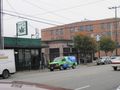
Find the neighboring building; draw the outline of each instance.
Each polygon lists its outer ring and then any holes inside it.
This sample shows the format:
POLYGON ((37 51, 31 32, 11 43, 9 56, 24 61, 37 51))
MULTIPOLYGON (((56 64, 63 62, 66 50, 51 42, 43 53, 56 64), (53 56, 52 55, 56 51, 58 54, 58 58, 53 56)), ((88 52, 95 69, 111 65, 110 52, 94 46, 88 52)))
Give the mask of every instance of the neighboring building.
MULTIPOLYGON (((110 19, 106 19, 90 21, 84 21, 68 24, 63 25, 49 28, 43 29, 42 28, 41 35, 42 35, 41 38, 43 42, 44 40, 44 43, 48 44, 49 48, 47 48, 43 49, 44 52, 48 60, 52 60, 53 58, 57 56, 68 55, 73 55, 73 54, 77 55, 78 58, 79 56, 77 52, 78 51, 73 48, 69 46, 71 46, 74 35, 78 32, 87 32, 89 36, 96 38, 96 36, 110 36, 112 40, 116 40, 117 39, 118 43, 119 45, 120 43, 120 37, 119 39, 120 33, 120 18, 114 19, 116 18, 112 18, 110 19), (117 27, 117 38, 116 37, 116 29, 117 27), (117 26, 116 27, 116 22, 117 22, 117 26)), ((118 50, 118 55, 120 55, 120 50, 118 50)), ((104 54, 102 51, 101 56, 105 55, 104 54)), ((95 55, 98 56, 98 54, 95 55)), ((115 55, 115 52, 114 53, 115 55)))
POLYGON ((34 39, 22 38, 8 37, 4 37, 4 48, 7 49, 14 49, 15 57, 16 70, 18 71, 21 70, 25 70, 38 69, 43 66, 42 63, 43 62, 44 62, 41 55, 42 55, 41 52, 41 47, 42 49, 41 43, 41 39, 34 39), (41 60, 41 64, 40 62, 41 60))

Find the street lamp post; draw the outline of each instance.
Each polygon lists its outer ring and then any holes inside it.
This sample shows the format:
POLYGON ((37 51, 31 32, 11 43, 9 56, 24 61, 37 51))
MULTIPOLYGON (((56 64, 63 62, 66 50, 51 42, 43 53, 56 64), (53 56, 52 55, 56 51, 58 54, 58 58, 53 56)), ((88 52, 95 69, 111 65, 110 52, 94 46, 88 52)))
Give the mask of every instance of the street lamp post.
POLYGON ((101 35, 96 35, 97 46, 98 52, 98 56, 100 59, 100 41, 101 35))
POLYGON ((3 2, 4 1, 0 0, 0 49, 3 49, 4 48, 3 37, 3 13, 2 15, 3 7, 3 2))
POLYGON ((117 28, 118 30, 117 21, 118 23, 117 18, 117 9, 120 8, 120 6, 116 6, 112 7, 109 7, 109 9, 114 9, 115 11, 115 36, 116 46, 117 44, 116 49, 116 55, 118 55, 117 47, 118 45, 118 37, 117 32, 118 34, 117 28))

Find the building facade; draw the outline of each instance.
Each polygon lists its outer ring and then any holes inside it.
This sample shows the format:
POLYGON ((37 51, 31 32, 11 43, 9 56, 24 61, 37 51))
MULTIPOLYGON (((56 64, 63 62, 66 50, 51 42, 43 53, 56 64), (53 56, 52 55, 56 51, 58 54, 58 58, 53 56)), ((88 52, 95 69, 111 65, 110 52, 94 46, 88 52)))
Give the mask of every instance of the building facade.
MULTIPOLYGON (((76 50, 72 47, 70 46, 72 46, 72 42, 74 35, 76 35, 77 32, 85 32, 90 36, 96 39, 96 36, 100 36, 100 37, 104 36, 108 36, 112 38, 111 39, 117 42, 119 47, 120 41, 120 37, 119 39, 120 33, 120 18, 114 19, 116 18, 111 18, 109 19, 96 20, 90 21, 84 21, 68 24, 58 26, 54 27, 46 28, 47 29, 42 29, 41 33, 42 41, 44 41, 44 43, 45 43, 49 46, 48 48, 44 48, 43 51, 45 54, 47 58, 47 60, 51 60, 55 57, 57 56, 68 55, 76 54, 76 55, 78 54, 77 50, 76 50)), ((120 51, 118 48, 117 51, 118 55, 120 55, 120 51)), ((105 55, 105 53, 100 51, 101 52, 101 56, 105 55)), ((98 57, 98 53, 96 53, 97 58, 98 57)), ((79 56, 80 55, 76 56, 79 57, 79 56)), ((114 53, 115 55, 115 50, 114 53)))
POLYGON ((24 38, 8 37, 4 37, 4 48, 7 49, 12 49, 14 50, 15 60, 16 69, 17 71, 26 70, 40 69, 40 68, 42 69, 43 65, 44 67, 45 62, 42 55, 41 48, 45 46, 42 46, 41 43, 41 39, 38 39, 24 38))

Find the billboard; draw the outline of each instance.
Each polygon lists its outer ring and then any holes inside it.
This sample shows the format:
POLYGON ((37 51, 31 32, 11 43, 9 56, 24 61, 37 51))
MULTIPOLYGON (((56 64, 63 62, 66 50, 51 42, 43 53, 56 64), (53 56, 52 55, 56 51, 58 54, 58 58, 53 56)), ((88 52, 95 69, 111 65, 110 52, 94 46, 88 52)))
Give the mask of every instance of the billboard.
POLYGON ((28 27, 27 22, 28 21, 19 21, 21 22, 17 22, 16 25, 16 30, 17 36, 21 36, 26 35, 28 34, 28 30, 27 25, 28 27))

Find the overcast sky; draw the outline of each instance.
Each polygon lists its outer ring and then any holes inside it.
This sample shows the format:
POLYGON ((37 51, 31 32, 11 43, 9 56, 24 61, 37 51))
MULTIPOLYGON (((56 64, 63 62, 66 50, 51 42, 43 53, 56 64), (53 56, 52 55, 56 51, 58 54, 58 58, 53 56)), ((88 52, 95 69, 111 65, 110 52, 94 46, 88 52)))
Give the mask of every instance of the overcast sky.
MULTIPOLYGON (((82 21, 86 19, 89 20, 96 20, 114 17, 115 16, 115 12, 113 8, 113 10, 108 9, 108 7, 116 6, 120 6, 120 0, 3 0, 3 12, 10 13, 8 14, 16 15, 14 17, 10 16, 5 14, 3 15, 4 29, 3 34, 4 32, 4 36, 15 37, 16 33, 16 24, 17 22, 27 20, 28 22, 28 35, 26 36, 21 36, 30 38, 32 36, 30 35, 35 33, 35 29, 37 28, 40 30, 44 28, 52 27, 58 25, 66 24, 76 22, 82 21), (26 17, 34 20, 38 20, 40 22, 37 22, 21 18, 17 17, 15 17, 16 16, 18 16, 26 17)), ((117 16, 120 17, 120 7, 117 11, 117 16)))

